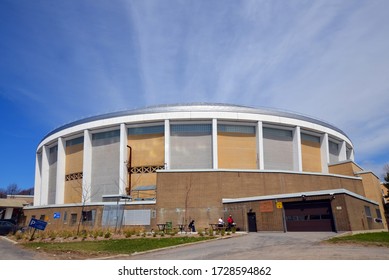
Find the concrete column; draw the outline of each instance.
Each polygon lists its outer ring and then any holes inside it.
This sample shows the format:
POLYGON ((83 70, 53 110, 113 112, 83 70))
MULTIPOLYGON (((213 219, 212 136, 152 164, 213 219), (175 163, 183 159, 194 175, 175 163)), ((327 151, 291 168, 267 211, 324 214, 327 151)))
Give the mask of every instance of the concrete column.
POLYGON ((126 125, 124 123, 120 125, 120 150, 119 161, 120 159, 119 168, 119 194, 126 194, 126 188, 128 185, 128 173, 127 169, 128 157, 128 150, 129 148, 127 146, 128 142, 127 140, 128 138, 126 125))
POLYGON ((264 170, 264 154, 263 135, 263 129, 262 122, 260 121, 258 121, 256 129, 257 148, 257 168, 261 170, 264 170))
POLYGON ((212 122, 212 143, 213 165, 213 169, 218 169, 218 141, 217 128, 218 130, 217 123, 217 119, 213 119, 212 122))
POLYGON ((169 170, 170 168, 170 122, 167 118, 167 120, 165 120, 164 129, 165 147, 165 169, 169 170))
POLYGON ((88 130, 84 130, 84 140, 83 161, 83 170, 82 191, 82 202, 86 202, 87 203, 91 201, 92 191, 93 191, 91 179, 92 179, 92 135, 90 131, 88 130))
POLYGON ((329 173, 328 165, 329 163, 329 151, 328 134, 326 133, 321 136, 321 155, 322 169, 322 173, 329 173))
POLYGON ((300 172, 302 172, 302 158, 301 139, 301 131, 299 126, 297 126, 293 131, 293 150, 294 166, 294 170, 300 172))
POLYGON ((48 195, 49 175, 49 149, 47 146, 43 146, 42 149, 42 162, 41 185, 40 200, 40 204, 38 205, 48 205, 48 195))
POLYGON ((66 142, 61 136, 59 139, 58 137, 58 142, 57 147, 58 145, 57 158, 57 165, 56 186, 56 194, 55 203, 58 204, 63 204, 64 202, 65 189, 66 157, 66 142))
POLYGON ((33 202, 35 206, 39 206, 40 205, 40 201, 42 182, 42 152, 38 152, 36 153, 35 166, 35 172, 34 191, 34 202, 33 202))

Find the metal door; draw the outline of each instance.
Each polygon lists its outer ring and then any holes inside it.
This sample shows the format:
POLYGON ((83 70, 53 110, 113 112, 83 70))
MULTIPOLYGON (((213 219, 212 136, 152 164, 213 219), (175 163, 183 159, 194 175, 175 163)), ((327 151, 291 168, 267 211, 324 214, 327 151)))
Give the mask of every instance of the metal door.
POLYGON ((254 212, 249 212, 248 214, 247 212, 248 224, 248 231, 251 232, 257 232, 256 215, 256 213, 254 212))

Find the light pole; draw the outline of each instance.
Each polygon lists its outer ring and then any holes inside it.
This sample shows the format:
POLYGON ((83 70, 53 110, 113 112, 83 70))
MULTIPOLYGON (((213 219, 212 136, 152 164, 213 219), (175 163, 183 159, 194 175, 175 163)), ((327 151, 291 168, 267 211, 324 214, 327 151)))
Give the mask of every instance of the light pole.
POLYGON ((131 173, 132 163, 132 147, 128 145, 127 146, 130 150, 129 159, 127 164, 127 168, 129 176, 128 185, 128 189, 127 194, 130 195, 131 189, 131 175, 132 171, 131 173))

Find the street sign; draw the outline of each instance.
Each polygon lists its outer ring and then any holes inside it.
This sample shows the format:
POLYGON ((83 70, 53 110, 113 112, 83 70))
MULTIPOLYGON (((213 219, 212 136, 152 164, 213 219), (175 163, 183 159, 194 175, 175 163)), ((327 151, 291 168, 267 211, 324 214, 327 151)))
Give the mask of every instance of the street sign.
POLYGON ((276 208, 281 209, 283 208, 283 206, 282 202, 276 202, 276 208))
POLYGON ((55 219, 59 219, 60 217, 60 212, 54 212, 53 218, 55 219))
POLYGON ((33 218, 31 218, 29 225, 29 227, 31 227, 35 229, 38 229, 43 231, 45 228, 47 224, 47 222, 33 218))

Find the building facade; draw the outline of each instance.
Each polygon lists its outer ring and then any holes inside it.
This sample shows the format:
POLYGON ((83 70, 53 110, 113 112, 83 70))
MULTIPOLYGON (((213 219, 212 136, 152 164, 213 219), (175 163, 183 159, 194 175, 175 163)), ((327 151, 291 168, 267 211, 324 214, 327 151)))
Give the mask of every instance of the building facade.
POLYGON ((370 172, 365 171, 354 162, 354 148, 351 141, 344 132, 334 126, 319 120, 289 112, 222 104, 179 104, 151 107, 102 115, 77 121, 61 127, 47 134, 38 146, 36 156, 35 189, 34 206, 25 208, 26 218, 37 217, 47 220, 51 228, 75 226, 81 218, 84 225, 91 227, 112 227, 141 226, 148 230, 157 228, 157 224, 187 225, 189 220, 195 219, 197 228, 206 228, 220 217, 234 216, 239 229, 249 231, 273 230, 296 231, 342 231, 372 229, 387 229, 386 223, 382 222, 383 206, 378 177, 370 172))

